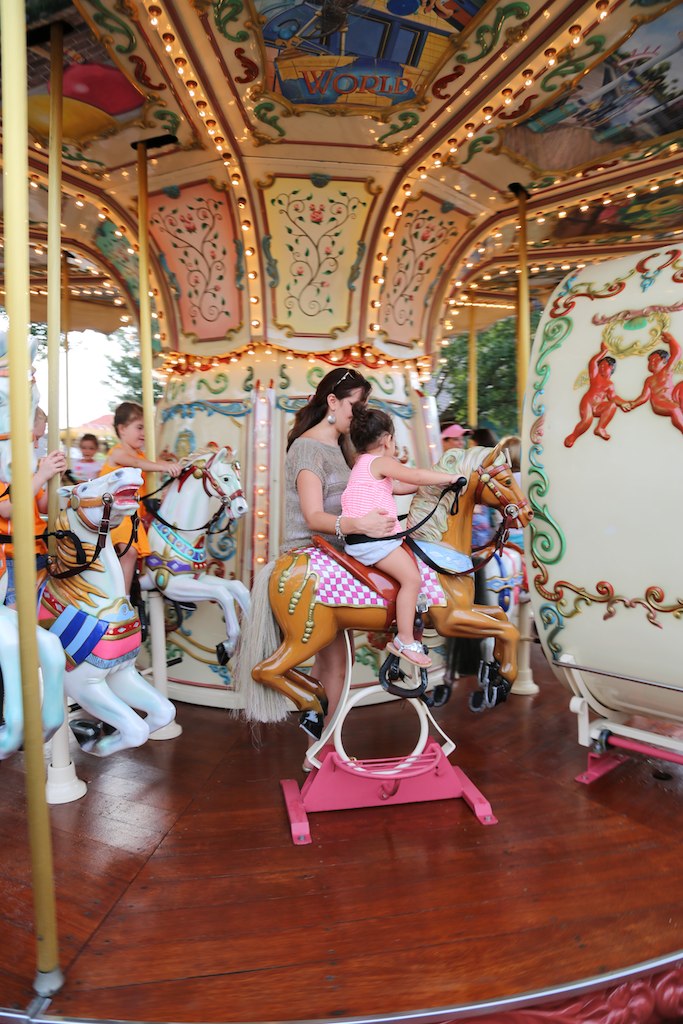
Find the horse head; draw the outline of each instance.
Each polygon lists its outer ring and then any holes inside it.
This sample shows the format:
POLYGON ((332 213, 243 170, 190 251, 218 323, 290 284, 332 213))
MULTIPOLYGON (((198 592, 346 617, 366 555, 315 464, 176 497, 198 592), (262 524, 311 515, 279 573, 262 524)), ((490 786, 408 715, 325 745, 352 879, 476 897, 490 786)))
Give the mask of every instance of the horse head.
POLYGON ((231 447, 219 447, 215 444, 210 444, 205 448, 195 452, 184 461, 193 476, 202 479, 204 489, 209 496, 218 498, 232 519, 239 519, 249 510, 241 487, 240 476, 240 466, 231 447))
MULTIPOLYGON (((412 528, 438 502, 435 512, 427 524, 416 532, 416 538, 438 541, 448 532, 450 516, 459 511, 467 509, 469 516, 466 531, 470 532, 471 512, 477 502, 500 510, 508 528, 517 522, 522 529, 534 515, 517 482, 507 459, 500 445, 493 449, 480 447, 465 450, 453 449, 445 451, 435 468, 451 474, 460 472, 466 482, 457 499, 449 492, 438 499, 441 492, 438 484, 419 488, 411 504, 407 525, 412 528)), ((461 538, 455 546, 464 551, 461 538)))
POLYGON ((67 499, 67 512, 71 511, 73 517, 82 524, 86 531, 98 533, 108 509, 108 524, 110 528, 119 525, 125 518, 134 514, 138 506, 138 493, 144 482, 140 470, 126 467, 120 468, 105 475, 72 487, 64 487, 59 490, 60 496, 67 499))
POLYGON ((480 503, 498 509, 510 526, 517 523, 520 528, 526 527, 533 516, 533 512, 514 475, 507 454, 499 443, 494 449, 484 449, 485 454, 483 459, 476 468, 477 477, 474 497, 475 503, 480 503))

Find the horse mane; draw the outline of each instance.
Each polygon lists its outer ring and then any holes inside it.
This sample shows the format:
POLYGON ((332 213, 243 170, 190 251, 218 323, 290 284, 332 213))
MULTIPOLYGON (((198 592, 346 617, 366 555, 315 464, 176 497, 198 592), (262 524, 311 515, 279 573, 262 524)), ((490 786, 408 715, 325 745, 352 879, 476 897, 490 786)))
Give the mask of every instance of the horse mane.
POLYGON ((196 449, 191 453, 180 460, 183 466, 187 468, 194 465, 202 459, 206 459, 218 453, 222 447, 225 447, 228 453, 232 453, 233 457, 227 461, 234 461, 234 453, 229 446, 224 446, 219 445, 215 442, 209 442, 208 444, 196 449))
MULTIPOLYGON (((486 447, 474 447, 467 449, 452 449, 445 451, 438 462, 434 465, 434 469, 446 471, 451 474, 458 473, 469 479, 493 449, 486 447)), ((434 542, 439 542, 446 531, 453 496, 451 492, 443 497, 434 513, 424 526, 412 535, 417 539, 434 542)), ((439 484, 420 486, 412 500, 406 524, 409 529, 432 510, 443 488, 439 484)), ((501 452, 496 459, 495 465, 505 461, 505 455, 501 452)))
MULTIPOLYGON (((95 607, 92 597, 106 597, 107 593, 86 582, 82 573, 69 578, 59 579, 48 576, 51 591, 66 603, 77 606, 89 605, 95 607)), ((56 538, 55 558, 52 564, 55 571, 60 572, 78 565, 75 546, 69 537, 56 538)), ((55 526, 56 530, 71 530, 71 524, 67 510, 63 510, 58 515, 55 526)), ((82 541, 85 557, 89 561, 94 557, 95 545, 82 541)), ((87 568, 89 572, 104 572, 104 567, 99 560, 87 568)))

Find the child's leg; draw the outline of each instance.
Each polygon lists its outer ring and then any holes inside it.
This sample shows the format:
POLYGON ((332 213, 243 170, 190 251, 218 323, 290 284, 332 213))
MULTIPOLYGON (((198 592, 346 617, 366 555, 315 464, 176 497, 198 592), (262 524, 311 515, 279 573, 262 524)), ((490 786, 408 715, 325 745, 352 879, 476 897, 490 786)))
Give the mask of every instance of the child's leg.
POLYGON ((125 591, 127 595, 130 595, 130 591, 136 569, 138 553, 132 544, 124 554, 119 553, 117 544, 117 553, 119 557, 124 578, 125 591))
MULTIPOLYGON (((398 639, 405 644, 414 643, 414 623, 417 599, 421 586, 421 576, 415 561, 404 547, 400 547, 376 563, 377 567, 394 577, 400 585, 396 606, 396 615, 398 639)), ((431 664, 431 660, 424 654, 411 654, 411 659, 417 664, 427 666, 431 664)))

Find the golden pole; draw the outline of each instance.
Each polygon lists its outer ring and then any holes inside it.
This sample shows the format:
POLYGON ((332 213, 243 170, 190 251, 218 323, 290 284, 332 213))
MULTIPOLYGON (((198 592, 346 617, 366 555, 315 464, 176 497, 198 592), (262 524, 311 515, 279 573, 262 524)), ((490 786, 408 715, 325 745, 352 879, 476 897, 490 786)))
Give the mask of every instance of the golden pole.
MULTIPOLYGON (((47 265, 48 288, 47 305, 48 411, 47 449, 50 453, 59 447, 59 374, 61 318, 61 270, 62 136, 63 52, 63 24, 55 21, 50 27, 50 49, 51 57, 50 80, 49 163, 48 182, 48 242, 47 265)), ((59 507, 58 489, 60 485, 59 476, 54 476, 48 483, 48 529, 53 532, 59 507)), ((51 554, 55 554, 56 540, 51 536, 48 541, 51 554)))
POLYGON ((70 317, 69 272, 67 258, 64 254, 62 264, 62 301, 61 305, 62 319, 62 330, 64 337, 64 345, 65 361, 64 366, 65 388, 65 415, 66 419, 65 444, 67 464, 67 468, 71 468, 71 429, 69 401, 69 339, 70 317))
MULTIPOLYGON (((154 404, 152 367, 151 305, 149 294, 149 254, 147 150, 146 142, 137 142, 138 196, 139 284, 139 336, 142 377, 142 398, 145 435, 145 455, 152 461, 156 461, 156 448, 154 426, 154 404)), ((148 490, 155 490, 156 484, 151 475, 148 481, 148 490)))
POLYGON ((36 571, 33 515, 27 513, 33 506, 31 422, 32 405, 29 383, 30 362, 27 341, 30 316, 29 289, 29 266, 27 120, 27 80, 25 7, 14 0, 0 0, 2 85, 3 95, 12 100, 3 104, 3 163, 5 251, 13 255, 6 262, 6 307, 9 320, 8 333, 12 467, 13 528, 24 723, 24 736, 29 842, 31 855, 38 970, 33 987, 40 996, 53 995, 64 982, 59 966, 50 823, 46 801, 36 631, 36 571))
POLYGON ((476 427, 478 420, 478 377, 477 352, 476 308, 471 305, 469 323, 468 356, 468 422, 472 427, 476 427))
POLYGON ((518 248, 520 273, 518 279, 517 310, 517 384, 519 427, 521 427, 523 404, 526 390, 528 369, 530 358, 530 308, 527 249, 527 216, 526 212, 528 193, 520 183, 512 183, 509 187, 518 200, 519 238, 518 248))

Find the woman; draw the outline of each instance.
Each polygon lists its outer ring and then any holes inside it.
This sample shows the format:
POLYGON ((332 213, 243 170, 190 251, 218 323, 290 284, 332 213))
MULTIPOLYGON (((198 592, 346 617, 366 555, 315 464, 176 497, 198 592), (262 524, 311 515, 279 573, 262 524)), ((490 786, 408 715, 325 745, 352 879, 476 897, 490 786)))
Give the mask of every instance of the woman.
MULTIPOLYGON (((347 484, 352 458, 347 440, 354 404, 367 401, 372 386, 354 369, 335 368, 324 377, 306 405, 297 412, 289 435, 285 467, 285 532, 281 552, 310 545, 312 534, 321 534, 341 548, 346 533, 362 533, 375 538, 389 536, 393 530, 393 520, 388 510, 376 509, 360 517, 342 516, 341 496, 347 484)), ((237 680, 246 672, 250 677, 253 666, 273 653, 274 647, 264 652, 268 630, 266 624, 259 621, 254 613, 268 605, 268 585, 274 562, 258 575, 252 594, 252 612, 243 631, 235 672, 237 680)), ((328 715, 333 713, 339 701, 346 672, 345 638, 339 634, 334 641, 316 655, 311 674, 323 683, 328 701, 328 715)), ((268 721, 267 717, 250 710, 247 717, 268 721)), ((305 715, 300 726, 309 733, 305 715)))

